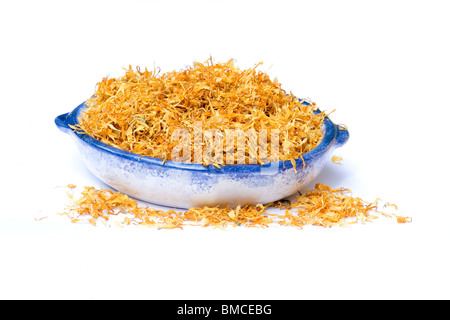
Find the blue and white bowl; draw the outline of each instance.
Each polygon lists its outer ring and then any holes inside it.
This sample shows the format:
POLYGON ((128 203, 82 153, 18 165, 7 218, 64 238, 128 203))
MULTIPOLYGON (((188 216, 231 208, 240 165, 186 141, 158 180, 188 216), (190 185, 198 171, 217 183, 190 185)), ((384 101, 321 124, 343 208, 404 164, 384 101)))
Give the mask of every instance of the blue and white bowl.
POLYGON ((250 204, 255 205, 260 203, 265 204, 285 198, 297 192, 315 179, 331 156, 334 149, 345 144, 350 136, 347 129, 335 124, 326 116, 323 127, 324 132, 323 139, 317 147, 303 155, 303 159, 296 159, 296 173, 290 161, 282 161, 274 162, 264 165, 255 164, 237 165, 227 165, 219 169, 213 166, 205 166, 201 164, 167 161, 163 164, 161 159, 145 157, 109 146, 95 139, 88 135, 75 132, 69 125, 76 125, 86 106, 83 102, 71 112, 59 116, 54 120, 58 128, 72 137, 79 149, 82 160, 88 169, 98 178, 113 188, 134 198, 165 206, 183 208, 208 206, 227 205, 233 206, 250 204))

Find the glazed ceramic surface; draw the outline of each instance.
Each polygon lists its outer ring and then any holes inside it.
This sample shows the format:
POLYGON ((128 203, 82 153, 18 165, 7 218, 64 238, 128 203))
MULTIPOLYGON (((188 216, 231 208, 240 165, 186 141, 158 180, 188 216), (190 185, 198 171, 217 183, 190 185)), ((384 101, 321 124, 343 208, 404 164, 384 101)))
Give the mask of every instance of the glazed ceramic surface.
POLYGON ((307 185, 317 176, 331 156, 333 150, 345 144, 349 137, 348 130, 336 125, 327 117, 323 126, 324 136, 320 144, 314 149, 302 156, 306 166, 303 170, 303 159, 296 159, 296 173, 290 161, 282 161, 265 164, 229 165, 219 168, 199 164, 168 161, 164 162, 160 159, 145 157, 109 146, 85 134, 78 133, 71 129, 69 125, 75 125, 86 107, 83 102, 71 112, 59 116, 54 120, 59 129, 72 137, 78 147, 82 160, 88 169, 98 178, 115 189, 140 200, 166 206, 184 208, 204 206, 228 205, 233 206, 250 204, 267 203, 285 198, 295 193, 307 185))

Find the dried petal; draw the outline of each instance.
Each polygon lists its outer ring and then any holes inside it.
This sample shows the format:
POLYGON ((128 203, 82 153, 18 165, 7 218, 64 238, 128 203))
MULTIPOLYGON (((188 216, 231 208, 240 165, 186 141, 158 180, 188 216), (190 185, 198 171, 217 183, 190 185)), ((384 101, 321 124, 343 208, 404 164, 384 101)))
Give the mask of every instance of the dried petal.
MULTIPOLYGON (((241 70, 234 65, 234 61, 230 60, 226 63, 214 63, 211 58, 203 63, 196 62, 185 70, 162 73, 155 71, 127 68, 124 76, 117 78, 105 78, 97 84, 96 93, 85 103, 88 107, 84 113, 79 125, 73 127, 76 131, 85 133, 111 146, 141 155, 165 160, 182 161, 190 160, 195 163, 211 164, 218 168, 223 164, 254 163, 263 164, 272 161, 284 160, 292 162, 295 170, 295 160, 318 145, 322 138, 322 126, 326 113, 315 114, 316 104, 304 105, 291 93, 285 92, 278 81, 271 81, 267 74, 256 70, 260 63, 247 70, 241 70), (172 159, 172 154, 178 143, 169 143, 176 129, 188 130, 191 140, 191 145, 195 145, 195 124, 199 120, 202 124, 202 133, 212 130, 218 130, 223 133, 228 129, 235 130, 239 128, 246 132, 256 132, 268 139, 260 139, 259 143, 252 137, 246 137, 245 147, 242 151, 234 140, 229 141, 234 157, 225 162, 225 153, 218 152, 213 162, 208 160, 207 144, 200 146, 203 156, 196 157, 193 147, 190 155, 185 155, 180 159, 172 159), (276 139, 272 134, 279 131, 279 135, 276 139)), ((227 142, 227 137, 223 137, 225 146, 227 142)))

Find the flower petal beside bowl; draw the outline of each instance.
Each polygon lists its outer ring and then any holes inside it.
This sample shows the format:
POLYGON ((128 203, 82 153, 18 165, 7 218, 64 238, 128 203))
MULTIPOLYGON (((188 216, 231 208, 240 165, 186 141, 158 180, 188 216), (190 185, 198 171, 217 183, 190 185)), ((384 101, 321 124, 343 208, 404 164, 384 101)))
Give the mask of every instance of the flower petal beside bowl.
POLYGON ((72 137, 78 147, 83 162, 90 171, 102 181, 119 191, 137 199, 161 205, 182 208, 224 205, 232 206, 273 202, 292 195, 310 183, 320 172, 334 149, 345 144, 349 137, 348 131, 340 126, 336 125, 326 116, 323 127, 324 133, 323 139, 317 147, 303 155, 303 159, 296 159, 296 173, 290 161, 282 161, 274 162, 264 165, 255 164, 237 165, 227 165, 219 169, 213 166, 205 166, 201 164, 167 161, 163 164, 161 159, 145 157, 109 146, 87 135, 75 132, 70 126, 78 124, 78 119, 86 107, 84 102, 70 112, 59 116, 54 120, 58 128, 72 137), (306 164, 303 170, 303 160, 306 164))

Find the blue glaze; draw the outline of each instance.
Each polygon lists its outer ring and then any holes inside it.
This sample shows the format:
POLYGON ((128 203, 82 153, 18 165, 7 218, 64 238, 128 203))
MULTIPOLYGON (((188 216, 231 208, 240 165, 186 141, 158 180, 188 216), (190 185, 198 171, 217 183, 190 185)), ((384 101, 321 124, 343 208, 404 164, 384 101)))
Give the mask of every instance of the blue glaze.
POLYGON ((262 165, 257 164, 235 165, 227 165, 219 169, 213 166, 205 166, 201 164, 166 161, 163 166, 161 159, 142 156, 109 146, 85 134, 75 132, 70 126, 76 125, 80 116, 87 106, 83 102, 71 112, 59 116, 54 120, 58 128, 72 137, 78 146, 83 161, 90 171, 101 180, 120 191, 142 200, 164 205, 186 208, 194 206, 213 205, 240 205, 272 202, 291 195, 313 180, 321 170, 335 148, 343 146, 350 136, 347 130, 336 125, 326 116, 324 123, 324 137, 318 146, 295 161, 297 172, 295 172, 291 161, 280 161, 262 165), (302 169, 304 160, 306 168, 302 169))

